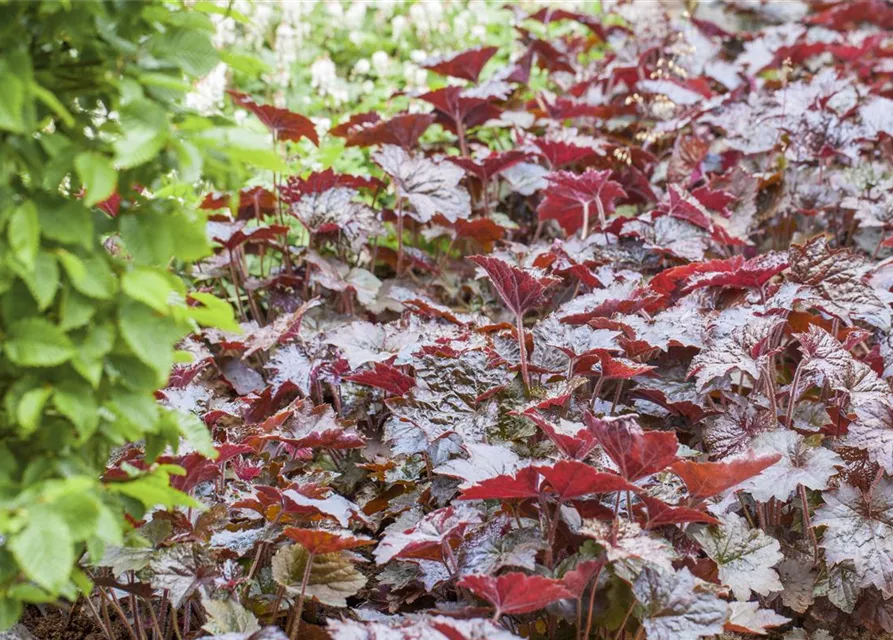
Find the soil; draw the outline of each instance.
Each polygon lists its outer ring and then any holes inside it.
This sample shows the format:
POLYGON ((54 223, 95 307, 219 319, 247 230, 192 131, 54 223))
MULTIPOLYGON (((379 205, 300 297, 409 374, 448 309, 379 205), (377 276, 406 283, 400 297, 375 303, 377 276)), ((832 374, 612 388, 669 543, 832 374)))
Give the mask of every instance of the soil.
MULTIPOLYGON (((25 610, 21 623, 39 640, 107 640, 103 632, 96 623, 89 611, 82 610, 75 614, 69 622, 68 617, 68 612, 57 609, 48 608, 45 612, 41 612, 37 607, 30 607, 25 610)), ((115 640, 130 640, 124 627, 112 618, 112 626, 115 640)))

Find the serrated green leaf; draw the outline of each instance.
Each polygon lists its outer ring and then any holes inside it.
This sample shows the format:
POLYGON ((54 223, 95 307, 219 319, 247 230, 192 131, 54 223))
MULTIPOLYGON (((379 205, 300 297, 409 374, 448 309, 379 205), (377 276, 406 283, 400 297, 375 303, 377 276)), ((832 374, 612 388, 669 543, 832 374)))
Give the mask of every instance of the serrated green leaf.
POLYGON ((25 102, 25 93, 26 85, 17 75, 4 69, 0 74, 0 84, 3 88, 0 98, 0 129, 17 133, 25 132, 25 120, 23 116, 23 110, 25 102))
POLYGON ((24 270, 20 275, 37 303, 40 310, 45 310, 53 301, 57 292, 60 278, 58 266, 55 256, 47 251, 40 251, 35 261, 33 270, 24 270))
POLYGON ((61 516, 50 511, 43 511, 38 518, 30 518, 25 528, 10 538, 8 546, 25 575, 36 584, 50 591, 60 590, 67 582, 75 557, 73 547, 74 542, 65 519, 61 516))
POLYGON ((5 596, 0 596, 0 632, 7 630, 15 624, 21 616, 23 608, 22 603, 20 600, 5 596))
POLYGON ((21 397, 16 410, 16 417, 19 424, 22 428, 22 435, 27 435, 36 430, 40 423, 40 419, 42 415, 44 406, 52 393, 52 387, 38 387, 27 392, 21 397))
POLYGON ((92 389, 87 385, 72 381, 64 381, 57 386, 54 393, 54 404, 59 413, 68 418, 77 429, 81 440, 84 441, 94 433, 99 423, 98 407, 92 389))
POLYGON ((188 316, 203 326, 214 327, 232 333, 241 333, 242 329, 236 320, 232 306, 227 302, 209 293, 195 292, 189 296, 203 305, 188 307, 188 316))
POLYGON ((121 284, 124 293, 135 300, 142 303, 163 314, 167 315, 170 311, 171 295, 174 291, 171 280, 168 275, 151 268, 138 267, 126 272, 122 277, 121 284))
POLYGON ((78 176, 86 191, 84 198, 85 205, 91 206, 105 200, 113 194, 117 184, 117 174, 110 160, 101 154, 93 152, 84 152, 77 155, 74 161, 74 165, 78 176))
POLYGON ((7 235, 12 255, 17 258, 24 267, 29 269, 33 268, 38 253, 40 236, 39 219, 36 206, 33 202, 29 201, 16 208, 10 215, 7 227, 7 235))
POLYGON ((158 469, 152 472, 125 482, 114 482, 107 485, 109 491, 128 496, 137 500, 149 508, 160 505, 167 507, 181 506, 192 507, 201 507, 199 503, 189 496, 171 487, 168 474, 165 469, 158 469))
POLYGON ((54 325, 44 318, 29 318, 13 323, 9 328, 4 345, 7 356, 13 364, 28 367, 47 367, 59 365, 69 360, 75 354, 75 349, 67 335, 54 325))
POLYGON ((92 256, 84 260, 67 251, 59 251, 58 256, 69 279, 76 290, 86 296, 97 299, 104 300, 110 299, 115 293, 117 284, 114 274, 108 264, 101 255, 92 256))
POLYGON ((171 411, 170 416, 177 424, 179 432, 193 448, 197 452, 209 459, 216 459, 218 454, 209 430, 203 421, 193 414, 189 414, 178 411, 171 411))
POLYGON ((128 347, 139 360, 155 370, 162 384, 173 365, 173 346, 185 332, 181 326, 170 318, 160 315, 154 310, 139 302, 124 300, 119 308, 118 317, 118 325, 122 336, 128 347))

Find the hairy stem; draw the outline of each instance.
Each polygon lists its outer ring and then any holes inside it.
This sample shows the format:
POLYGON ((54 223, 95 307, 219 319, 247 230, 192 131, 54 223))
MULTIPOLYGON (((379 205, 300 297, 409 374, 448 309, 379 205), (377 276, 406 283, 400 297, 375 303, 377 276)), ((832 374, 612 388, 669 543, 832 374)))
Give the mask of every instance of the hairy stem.
POLYGON ((305 592, 309 580, 314 559, 314 554, 309 552, 304 572, 302 579, 300 593, 296 608, 296 612, 294 617, 289 635, 289 640, 297 640, 299 636, 302 616, 305 598, 305 592))
POLYGON ((523 383, 525 388, 525 392, 529 392, 530 384, 527 359, 525 335, 524 330, 522 317, 519 313, 516 317, 516 324, 520 356, 520 361, 523 383))

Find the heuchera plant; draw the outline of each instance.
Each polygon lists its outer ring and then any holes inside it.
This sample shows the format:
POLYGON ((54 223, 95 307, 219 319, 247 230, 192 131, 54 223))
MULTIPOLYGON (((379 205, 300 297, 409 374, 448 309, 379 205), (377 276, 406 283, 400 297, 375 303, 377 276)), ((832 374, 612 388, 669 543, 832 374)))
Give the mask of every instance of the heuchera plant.
MULTIPOLYGON (((432 91, 412 96, 413 112, 348 114, 320 136, 304 117, 233 90, 230 102, 288 158, 333 136, 368 151, 368 175, 341 175, 331 169, 255 181, 240 192, 207 195, 202 204, 215 254, 195 265, 189 302, 213 293, 233 301, 243 331, 207 328, 180 343, 194 358, 175 366, 157 396, 162 406, 198 415, 211 434, 213 450, 155 452, 150 443, 124 445, 104 472, 109 484, 151 469, 183 469, 172 485, 190 496, 192 506, 162 504, 131 519, 130 543, 88 556, 99 592, 76 605, 99 610, 97 625, 110 637, 112 619, 135 639, 167 637, 389 639, 543 638, 689 640, 703 637, 880 638, 893 633, 893 269, 889 256, 893 218, 893 79, 889 36, 893 7, 879 0, 836 2, 690 3, 692 12, 667 11, 656 3, 623 3, 598 16, 557 9, 507 9, 518 39, 511 52, 484 47, 427 60, 432 91)), ((4 347, 7 360, 24 366, 37 355, 49 365, 59 350, 21 350, 16 335, 4 347)), ((16 413, 26 429, 48 397, 35 385, 16 413)), ((35 576, 0 572, 5 589, 27 589, 35 576)), ((125 333, 117 348, 151 359, 151 351, 125 333)), ((56 395, 57 412, 67 416, 65 395, 56 395)), ((25 278, 36 300, 41 288, 25 278)))

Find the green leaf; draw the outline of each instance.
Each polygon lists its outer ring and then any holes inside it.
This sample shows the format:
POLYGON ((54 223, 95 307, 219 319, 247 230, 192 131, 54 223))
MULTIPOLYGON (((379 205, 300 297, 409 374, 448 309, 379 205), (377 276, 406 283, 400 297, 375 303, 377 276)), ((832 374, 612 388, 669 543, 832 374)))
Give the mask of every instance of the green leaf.
POLYGON ((155 269, 143 267, 137 267, 123 274, 121 285, 124 293, 135 300, 142 303, 163 314, 167 315, 170 311, 171 295, 175 290, 170 276, 155 269))
POLYGON ((104 356, 110 352, 114 345, 116 333, 113 324, 105 323, 91 327, 84 338, 78 341, 77 352, 73 359, 72 364, 76 371, 94 387, 98 386, 102 377, 104 356))
POLYGON ((169 475, 171 470, 170 465, 165 465, 152 472, 128 481, 109 483, 107 487, 109 491, 128 496, 137 500, 149 508, 159 505, 167 507, 181 506, 194 507, 201 507, 199 503, 186 494, 175 489, 170 486, 169 475))
POLYGON ((212 43, 208 34, 191 29, 174 29, 166 34, 157 36, 152 48, 154 55, 160 59, 170 62, 181 68, 188 74, 198 77, 203 76, 213 69, 219 59, 217 52, 212 43))
POLYGON ((67 127, 75 127, 75 120, 71 113, 57 97, 57 96, 32 80, 30 84, 31 93, 40 101, 54 112, 63 122, 67 127))
POLYGON ((169 412, 169 418, 175 421, 179 432, 194 449, 203 456, 212 460, 217 458, 218 453, 214 446, 213 439, 209 430, 205 423, 195 415, 174 410, 169 412))
POLYGON ((82 202, 74 200, 64 201, 54 199, 46 202, 41 201, 38 207, 40 232, 44 237, 64 244, 79 245, 88 250, 92 248, 94 229, 93 219, 90 210, 84 207, 82 202))
POLYGON ((23 608, 20 600, 4 596, 0 596, 0 632, 7 630, 15 624, 21 616, 23 608))
POLYGON ((95 431, 99 423, 98 406, 92 390, 88 385, 70 380, 59 384, 55 390, 54 397, 54 404, 59 413, 68 418, 77 429, 81 441, 86 441, 95 431))
POLYGON ((123 300, 118 313, 118 323, 121 334, 128 347, 139 360, 155 370, 162 384, 166 379, 173 364, 173 346, 186 332, 173 320, 167 317, 158 315, 155 311, 143 304, 128 300, 123 300))
POLYGON ((101 154, 93 152, 84 152, 77 155, 74 161, 74 165, 78 176, 86 191, 84 202, 88 207, 105 200, 113 194, 117 184, 117 174, 110 160, 101 154))
POLYGON ((16 417, 18 422, 22 428, 22 435, 27 435, 35 431, 40 424, 40 420, 42 415, 44 406, 52 393, 52 388, 47 386, 33 389, 25 393, 19 402, 16 412, 16 417))
POLYGON ((33 270, 24 270, 20 275, 37 303, 40 310, 44 310, 54 301, 60 279, 58 266, 55 256, 46 251, 40 251, 35 261, 33 270))
POLYGON ((87 490, 79 492, 69 492, 58 499, 47 505, 46 511, 52 510, 53 513, 57 513, 66 521, 70 534, 75 541, 82 541, 93 535, 96 529, 99 518, 101 504, 95 495, 87 490))
POLYGON ((8 358, 14 364, 27 367, 48 367, 62 364, 70 359, 74 355, 75 350, 67 335, 56 326, 43 318, 32 317, 14 323, 9 327, 4 346, 8 358))
POLYGON ((235 318, 233 307, 227 302, 209 293, 195 292, 190 294, 190 298, 200 302, 202 306, 188 308, 188 316, 203 326, 218 328, 225 331, 239 334, 243 331, 235 318))
POLYGON ((127 169, 146 163, 158 155, 169 137, 170 130, 166 111, 156 103, 145 99, 133 101, 120 111, 120 121, 122 134, 113 144, 116 153, 115 162, 118 166, 127 169))
POLYGON ((4 69, 0 74, 0 86, 4 87, 0 95, 0 130, 21 133, 25 131, 25 121, 23 115, 23 110, 25 102, 25 84, 16 74, 4 69))
POLYGON ((38 518, 30 518, 26 527, 9 540, 8 546, 25 575, 36 584, 50 591, 60 590, 67 582, 75 559, 73 547, 74 542, 65 519, 52 511, 43 511, 38 518))
POLYGON ((110 299, 115 293, 117 284, 115 276, 105 259, 100 255, 94 255, 84 260, 69 252, 60 249, 58 256, 69 279, 76 290, 86 296, 97 299, 104 300, 110 299))
POLYGON ((40 233, 39 224, 39 219, 36 206, 32 201, 28 201, 15 209, 10 215, 7 230, 7 234, 11 252, 27 269, 33 268, 39 248, 40 233))

